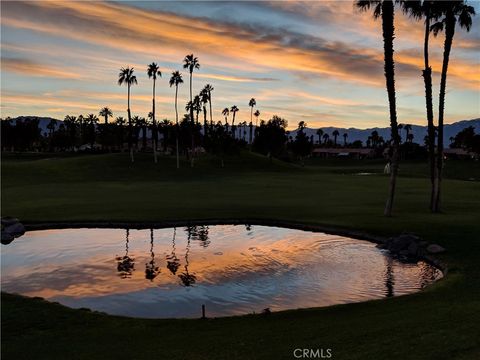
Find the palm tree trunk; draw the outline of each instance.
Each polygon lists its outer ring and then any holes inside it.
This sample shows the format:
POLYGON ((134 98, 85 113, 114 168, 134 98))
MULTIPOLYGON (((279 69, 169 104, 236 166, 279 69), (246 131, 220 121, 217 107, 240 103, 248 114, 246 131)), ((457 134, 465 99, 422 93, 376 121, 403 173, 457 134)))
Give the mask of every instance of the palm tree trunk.
POLYGON ((204 117, 204 137, 208 136, 207 135, 207 130, 208 132, 207 125, 207 110, 205 106, 203 107, 204 117))
POLYGON ((452 46, 455 29, 455 19, 452 13, 450 11, 446 16, 445 38, 443 60, 441 77, 439 99, 438 130, 437 157, 436 165, 437 169, 434 184, 434 197, 433 212, 440 212, 441 198, 441 184, 443 165, 443 132, 444 118, 445 96, 447 75, 450 52, 452 46))
POLYGON ((425 86, 426 107, 428 132, 428 149, 429 157, 430 179, 431 185, 430 204, 430 209, 433 210, 434 198, 435 165, 435 133, 433 115, 432 83, 432 75, 431 77, 432 70, 429 64, 429 45, 430 23, 430 14, 428 14, 425 21, 425 29, 424 52, 424 58, 425 68, 423 71, 423 75, 425 86))
POLYGON ((179 163, 179 136, 178 131, 179 133, 178 114, 177 100, 178 94, 178 83, 176 86, 175 98, 175 102, 176 122, 176 162, 177 168, 178 170, 180 166, 179 163))
POLYGON ((191 127, 191 167, 194 167, 194 151, 195 147, 194 134, 195 120, 193 114, 193 102, 192 87, 192 83, 193 71, 190 71, 190 101, 191 107, 190 107, 191 127))
POLYGON ((156 134, 157 128, 156 130, 155 110, 155 77, 153 80, 153 96, 152 103, 152 120, 153 124, 152 133, 152 139, 153 149, 154 159, 154 163, 157 163, 157 143, 156 134))
POLYGON ((392 1, 383 1, 382 6, 382 26, 384 45, 384 66, 389 106, 392 144, 393 150, 391 161, 391 172, 389 188, 389 192, 384 212, 384 216, 391 216, 392 212, 395 193, 399 159, 398 154, 399 139, 396 106, 395 92, 393 47, 394 31, 394 6, 392 1))
POLYGON ((130 83, 128 86, 128 110, 127 108, 129 127, 128 142, 128 146, 131 160, 132 164, 134 161, 133 149, 132 144, 132 124, 131 119, 130 100, 130 83))
POLYGON ((210 120, 211 124, 213 122, 212 109, 211 94, 210 90, 209 93, 209 108, 210 116, 210 120))

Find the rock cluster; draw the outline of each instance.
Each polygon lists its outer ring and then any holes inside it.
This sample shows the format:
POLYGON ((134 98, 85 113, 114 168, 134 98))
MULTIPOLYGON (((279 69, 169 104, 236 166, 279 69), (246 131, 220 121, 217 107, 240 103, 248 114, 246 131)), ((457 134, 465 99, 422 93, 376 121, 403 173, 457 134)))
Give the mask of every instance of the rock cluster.
POLYGON ((392 254, 397 255, 408 258, 420 258, 428 254, 437 254, 442 253, 446 251, 444 248, 437 244, 430 244, 414 234, 405 233, 396 237, 392 237, 388 239, 383 243, 376 246, 383 249, 388 249, 392 254))
POLYGON ((1 218, 1 243, 6 245, 12 242, 16 238, 21 236, 25 233, 25 229, 24 225, 20 223, 19 219, 12 217, 5 216, 1 218))

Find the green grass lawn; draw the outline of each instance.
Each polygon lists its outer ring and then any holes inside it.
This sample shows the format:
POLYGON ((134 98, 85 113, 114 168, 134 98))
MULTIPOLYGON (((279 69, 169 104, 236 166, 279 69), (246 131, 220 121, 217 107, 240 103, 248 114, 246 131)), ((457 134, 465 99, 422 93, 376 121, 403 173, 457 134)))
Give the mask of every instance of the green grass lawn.
POLYGON ((480 182, 471 180, 480 178, 480 163, 451 161, 446 164, 447 179, 443 183, 444 214, 428 213, 429 187, 426 164, 420 162, 402 163, 393 218, 382 217, 389 179, 382 174, 384 161, 330 160, 311 160, 305 167, 273 161, 251 153, 227 158, 223 169, 218 159, 209 156, 199 159, 193 170, 183 161, 181 170, 175 170, 175 158, 163 157, 156 166, 147 154, 139 154, 135 163, 130 165, 127 153, 89 156, 19 155, 4 155, 2 159, 2 215, 16 216, 26 223, 69 221, 158 221, 172 220, 252 218, 276 219, 359 230, 380 235, 392 235, 407 231, 417 233, 429 241, 439 243, 449 251, 439 258, 448 264, 449 272, 445 279, 414 295, 356 304, 274 313, 268 316, 249 316, 203 320, 145 320, 116 317, 70 309, 43 301, 2 294, 2 356, 6 359, 119 359, 294 359, 293 350, 297 348, 332 348, 334 359, 474 359, 480 357, 480 271, 478 267, 480 244, 480 182), (376 173, 372 175, 355 175, 360 172, 376 173))

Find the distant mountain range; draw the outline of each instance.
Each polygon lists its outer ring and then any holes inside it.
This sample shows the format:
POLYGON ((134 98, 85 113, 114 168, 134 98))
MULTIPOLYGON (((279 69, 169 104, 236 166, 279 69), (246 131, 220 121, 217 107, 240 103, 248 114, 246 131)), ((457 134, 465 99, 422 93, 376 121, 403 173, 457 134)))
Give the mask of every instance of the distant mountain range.
MULTIPOLYGON (((343 135, 345 132, 348 136, 347 141, 352 142, 358 140, 362 141, 364 145, 372 132, 375 131, 387 141, 390 137, 390 127, 379 128, 379 127, 365 129, 330 127, 321 127, 324 133, 330 134, 330 139, 334 139, 332 134, 336 129, 340 134, 336 141, 341 145, 343 142, 343 135)), ((475 119, 458 121, 452 124, 448 124, 444 126, 444 140, 445 144, 450 144, 449 137, 454 137, 457 133, 467 127, 472 126, 476 129, 476 133, 480 133, 480 118, 475 119)), ((411 133, 415 136, 413 141, 422 144, 427 133, 427 126, 412 125, 411 133)), ((48 123, 52 120, 50 117, 42 117, 30 116, 28 118, 39 118, 39 126, 43 132, 48 132, 47 127, 48 123)), ((314 135, 314 141, 318 142, 318 135, 316 135, 317 128, 306 128, 305 131, 308 136, 314 135)), ((26 115, 11 119, 14 121, 26 119, 26 115)), ((402 128, 401 133, 402 141, 405 141, 406 133, 402 128)), ((290 131, 290 135, 294 138, 296 134, 296 130, 290 131)), ((52 119, 59 123, 63 122, 57 119, 52 119)))
MULTIPOLYGON (((373 131, 377 131, 379 136, 381 136, 386 140, 390 139, 390 127, 380 128, 379 127, 364 129, 331 127, 330 127, 322 127, 323 132, 329 134, 333 141, 333 137, 332 133, 337 129, 340 134, 337 139, 337 143, 343 144, 343 134, 348 134, 347 141, 350 143, 359 139, 365 145, 366 141, 373 131)), ((444 127, 444 143, 448 146, 450 137, 454 137, 459 132, 465 128, 472 126, 476 129, 476 133, 480 133, 480 118, 475 119, 458 121, 452 124, 446 124, 444 127)), ((413 141, 423 145, 424 142, 424 138, 427 134, 427 126, 412 125, 410 132, 414 137, 413 141)), ((318 142, 318 136, 315 132, 319 129, 313 128, 306 128, 305 131, 308 136, 314 135, 314 141, 318 142)), ((400 133, 403 142, 406 137, 406 131, 401 128, 400 133)), ((290 136, 295 137, 297 131, 290 131, 290 136)))

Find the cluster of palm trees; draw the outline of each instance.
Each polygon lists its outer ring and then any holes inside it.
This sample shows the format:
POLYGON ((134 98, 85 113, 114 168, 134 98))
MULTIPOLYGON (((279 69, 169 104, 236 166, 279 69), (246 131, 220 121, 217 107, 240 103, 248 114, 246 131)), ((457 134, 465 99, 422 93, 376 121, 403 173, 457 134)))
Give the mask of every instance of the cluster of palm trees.
MULTIPOLYGON (((188 113, 188 117, 191 127, 191 145, 189 154, 191 166, 193 167, 196 153, 195 134, 195 128, 199 123, 199 114, 203 111, 204 120, 203 124, 204 138, 208 135, 209 128, 213 128, 214 124, 212 110, 212 94, 214 87, 209 84, 205 85, 198 95, 193 96, 193 77, 194 71, 200 69, 200 63, 197 57, 192 54, 187 54, 183 60, 183 68, 187 70, 189 74, 189 100, 186 104, 185 109, 188 113), (209 112, 210 124, 207 120, 207 112, 209 112)), ((143 120, 132 118, 130 106, 131 90, 132 86, 138 84, 133 67, 120 68, 118 79, 118 85, 127 85, 127 103, 128 125, 129 132, 128 139, 128 144, 131 160, 134 163, 133 147, 132 142, 133 124, 143 120)), ((157 63, 151 63, 147 68, 147 76, 153 80, 152 110, 148 116, 151 120, 154 155, 154 161, 157 162, 156 144, 157 138, 156 130, 157 126, 155 108, 155 90, 157 77, 163 76, 157 63)), ((172 72, 169 82, 169 87, 175 87, 175 117, 176 139, 176 159, 177 169, 180 165, 179 158, 179 146, 178 133, 179 123, 178 100, 178 90, 180 85, 184 82, 181 71, 177 70, 172 72)), ((237 127, 235 124, 235 116, 239 109, 235 104, 230 108, 226 108, 221 112, 225 117, 225 126, 228 132, 235 138, 237 127), (228 117, 231 113, 233 116, 230 133, 229 130, 228 117)), ((250 132, 249 143, 251 143, 253 138, 253 115, 257 120, 257 124, 260 113, 257 109, 253 114, 253 109, 256 105, 256 101, 253 97, 249 102, 249 106, 251 110, 250 132)), ((105 117, 106 122, 111 115, 105 107, 100 115, 105 117)), ((247 123, 245 122, 239 124, 245 130, 247 123)))
POLYGON ((441 201, 441 185, 443 166, 443 134, 445 103, 446 85, 449 61, 455 30, 457 25, 469 31, 472 24, 472 18, 476 11, 463 0, 447 1, 432 1, 428 0, 418 1, 367 0, 356 0, 354 5, 362 11, 373 10, 374 19, 382 19, 382 31, 384 46, 384 69, 389 106, 392 150, 389 192, 384 212, 385 216, 391 216, 392 212, 399 164, 399 147, 400 139, 396 108, 394 58, 394 52, 393 41, 395 37, 394 19, 395 11, 395 3, 399 4, 404 12, 416 20, 424 20, 425 24, 424 51, 424 69, 422 73, 425 85, 426 113, 428 128, 428 140, 431 188, 430 206, 431 212, 439 212, 441 201), (435 138, 435 132, 432 89, 432 69, 429 62, 429 37, 431 32, 437 37, 443 30, 445 34, 439 96, 438 123, 437 128, 438 136, 435 138))

